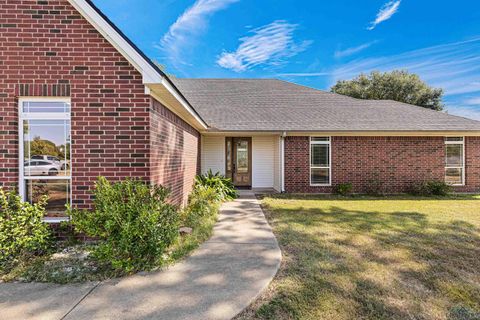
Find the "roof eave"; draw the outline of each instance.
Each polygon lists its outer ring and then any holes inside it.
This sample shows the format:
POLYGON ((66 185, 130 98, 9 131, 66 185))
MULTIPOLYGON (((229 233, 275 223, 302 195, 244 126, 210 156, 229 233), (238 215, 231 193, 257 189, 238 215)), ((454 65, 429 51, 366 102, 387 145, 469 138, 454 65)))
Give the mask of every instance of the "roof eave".
POLYGON ((283 130, 279 129, 275 130, 231 130, 223 129, 225 130, 216 129, 204 132, 201 134, 208 135, 226 135, 230 134, 234 135, 243 134, 255 134, 264 133, 276 134, 285 133, 286 136, 312 136, 316 135, 333 136, 443 136, 480 136, 480 130, 403 130, 283 130))

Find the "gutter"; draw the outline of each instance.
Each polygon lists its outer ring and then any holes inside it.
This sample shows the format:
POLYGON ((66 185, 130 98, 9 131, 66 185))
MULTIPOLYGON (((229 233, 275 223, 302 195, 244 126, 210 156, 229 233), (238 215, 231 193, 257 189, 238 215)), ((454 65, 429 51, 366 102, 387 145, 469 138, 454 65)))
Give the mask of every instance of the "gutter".
POLYGON ((284 131, 281 136, 280 138, 281 144, 280 152, 281 162, 281 193, 285 193, 285 137, 287 136, 287 132, 284 131))

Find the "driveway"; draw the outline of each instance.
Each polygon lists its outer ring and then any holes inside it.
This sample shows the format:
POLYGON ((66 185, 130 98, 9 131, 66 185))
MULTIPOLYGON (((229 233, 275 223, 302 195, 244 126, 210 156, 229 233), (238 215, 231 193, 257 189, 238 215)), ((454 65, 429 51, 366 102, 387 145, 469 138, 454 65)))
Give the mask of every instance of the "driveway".
POLYGON ((183 261, 165 270, 153 273, 138 274, 134 276, 97 283, 66 285, 9 283, 0 285, 0 311, 2 319, 166 319, 231 319, 251 303, 268 285, 278 270, 281 260, 281 253, 276 240, 253 193, 243 191, 239 199, 223 205, 218 222, 215 227, 213 236, 191 255, 183 261))

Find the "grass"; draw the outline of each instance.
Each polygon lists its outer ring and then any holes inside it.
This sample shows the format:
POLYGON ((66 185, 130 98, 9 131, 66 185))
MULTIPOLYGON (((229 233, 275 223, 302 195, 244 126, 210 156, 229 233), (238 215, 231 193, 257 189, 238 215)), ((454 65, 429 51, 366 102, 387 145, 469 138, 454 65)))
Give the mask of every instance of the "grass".
POLYGON ((207 216, 200 220, 192 229, 193 229, 192 233, 178 238, 176 243, 171 247, 169 257, 167 261, 168 264, 173 264, 177 262, 190 254, 194 250, 199 247, 202 243, 210 238, 213 232, 213 228, 217 220, 219 207, 215 208, 216 213, 210 216, 207 216))
POLYGON ((263 206, 280 244, 284 259, 279 272, 267 291, 236 319, 329 319, 430 319, 467 320, 480 319, 480 196, 454 196, 443 198, 424 198, 404 196, 382 197, 358 197, 346 198, 334 196, 314 197, 277 196, 263 198, 263 206))
POLYGON ((6 282, 14 281, 29 282, 46 282, 62 284, 83 282, 88 281, 99 281, 115 277, 120 275, 112 270, 109 266, 101 264, 88 256, 93 246, 80 244, 70 245, 66 243, 57 243, 55 248, 53 248, 48 252, 43 255, 33 256, 22 259, 11 269, 4 273, 0 272, 0 280, 6 282))

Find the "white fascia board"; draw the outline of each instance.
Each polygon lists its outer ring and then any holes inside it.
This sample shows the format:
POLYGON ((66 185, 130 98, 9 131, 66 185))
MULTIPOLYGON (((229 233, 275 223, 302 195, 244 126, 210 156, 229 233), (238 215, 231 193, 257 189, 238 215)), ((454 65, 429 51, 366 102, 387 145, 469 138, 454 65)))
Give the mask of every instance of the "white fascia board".
POLYGON ((119 51, 142 75, 144 84, 151 83, 161 83, 165 78, 156 70, 151 66, 149 62, 145 61, 144 57, 140 54, 97 12, 89 3, 84 0, 68 0, 71 5, 91 24, 95 27, 97 31, 101 33, 103 37, 119 51))
POLYGON ((112 45, 142 74, 143 82, 146 86, 145 89, 145 94, 151 94, 151 91, 147 84, 162 84, 200 124, 202 128, 207 129, 208 127, 206 123, 199 116, 186 100, 171 83, 154 68, 122 35, 118 33, 116 29, 109 23, 85 0, 68 0, 70 3, 93 27, 112 45))

